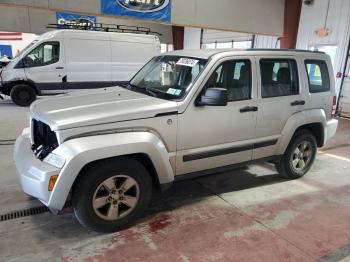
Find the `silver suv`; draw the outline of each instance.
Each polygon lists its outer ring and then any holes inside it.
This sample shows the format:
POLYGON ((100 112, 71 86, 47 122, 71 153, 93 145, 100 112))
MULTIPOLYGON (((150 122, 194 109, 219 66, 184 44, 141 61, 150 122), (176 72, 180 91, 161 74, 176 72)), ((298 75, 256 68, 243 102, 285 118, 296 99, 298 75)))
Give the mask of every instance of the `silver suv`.
POLYGON ((86 91, 38 101, 32 105, 30 125, 16 141, 14 156, 22 189, 28 194, 37 198, 57 214, 70 198, 76 215, 80 223, 93 230, 103 232, 116 231, 131 225, 149 204, 153 190, 168 188, 175 181, 234 168, 240 165, 262 160, 275 163, 278 172, 285 178, 294 179, 304 176, 313 164, 318 147, 322 147, 335 134, 338 122, 332 118, 335 97, 333 73, 330 58, 322 53, 302 51, 264 50, 233 51, 229 50, 199 50, 195 51, 178 51, 155 57, 140 70, 127 85, 92 91, 86 91))

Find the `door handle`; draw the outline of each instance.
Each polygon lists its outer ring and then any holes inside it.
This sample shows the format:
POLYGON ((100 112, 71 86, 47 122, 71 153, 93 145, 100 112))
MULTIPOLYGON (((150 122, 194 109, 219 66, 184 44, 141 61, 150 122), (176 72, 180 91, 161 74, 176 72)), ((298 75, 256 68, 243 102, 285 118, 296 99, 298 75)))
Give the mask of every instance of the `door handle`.
POLYGON ((305 105, 306 102, 303 100, 298 100, 293 102, 292 101, 291 106, 305 105))
POLYGON ((242 113, 250 112, 254 112, 258 111, 258 107, 252 106, 253 107, 247 106, 240 109, 241 114, 242 113))
POLYGON ((63 69, 65 68, 61 66, 57 66, 56 69, 63 69))

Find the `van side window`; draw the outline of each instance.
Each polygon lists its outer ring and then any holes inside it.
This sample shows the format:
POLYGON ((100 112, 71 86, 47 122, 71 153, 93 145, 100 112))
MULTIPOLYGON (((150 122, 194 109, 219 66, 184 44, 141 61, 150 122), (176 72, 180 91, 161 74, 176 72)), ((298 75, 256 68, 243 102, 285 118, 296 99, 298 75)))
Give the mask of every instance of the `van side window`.
POLYGON ((25 58, 24 62, 26 67, 36 67, 49 65, 58 62, 59 60, 60 45, 59 42, 47 42, 40 45, 31 51, 25 58))
POLYGON ((251 98, 251 64, 250 60, 235 60, 231 61, 227 61, 221 64, 211 76, 205 86, 205 89, 213 87, 219 87, 224 88, 228 90, 228 102, 232 101, 247 100, 251 98))
POLYGON ((305 64, 308 76, 309 85, 309 89, 310 93, 326 92, 330 90, 330 81, 328 72, 327 65, 324 61, 316 60, 305 60, 305 64))
POLYGON ((261 82, 262 80, 261 92, 262 98, 285 96, 295 95, 299 93, 299 86, 297 66, 295 60, 289 59, 260 59, 261 82))

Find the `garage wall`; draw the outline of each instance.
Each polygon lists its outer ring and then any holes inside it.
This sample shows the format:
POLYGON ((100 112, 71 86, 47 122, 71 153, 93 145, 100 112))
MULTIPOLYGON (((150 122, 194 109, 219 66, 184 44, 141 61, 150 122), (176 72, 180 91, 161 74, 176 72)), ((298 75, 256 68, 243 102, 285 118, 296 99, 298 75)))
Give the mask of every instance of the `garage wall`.
MULTIPOLYGON (((312 6, 303 5, 301 13, 297 43, 297 48, 302 49, 308 49, 312 46, 323 45, 337 45, 337 50, 334 63, 334 68, 335 74, 338 72, 343 72, 345 62, 347 46, 349 42, 350 30, 350 1, 346 0, 330 0, 329 5, 329 12, 327 17, 328 0, 316 0, 312 6), (316 34, 315 31, 325 26, 326 21, 326 27, 330 29, 331 31, 329 35, 325 37, 321 37, 316 34)), ((336 79, 336 90, 338 95, 341 85, 341 78, 336 79)))
MULTIPOLYGON (((171 24, 178 25, 225 30, 273 35, 282 35, 283 31, 284 9, 284 0, 266 0, 262 1, 246 0, 223 0, 219 1, 205 0, 172 0, 172 13, 171 24)), ((52 9, 50 11, 60 11, 80 13, 94 15, 101 15, 100 0, 76 0, 72 1, 64 0, 0 0, 0 9, 3 9, 5 4, 14 6, 18 9, 23 9, 23 6, 34 8, 52 9)), ((4 30, 2 27, 3 20, 0 16, 0 30, 4 30)))
POLYGON ((196 27, 242 32, 257 33, 271 35, 283 35, 284 10, 284 0, 266 0, 262 1, 246 0, 223 0, 219 1, 207 0, 173 0, 172 23, 180 25, 190 25, 196 27))

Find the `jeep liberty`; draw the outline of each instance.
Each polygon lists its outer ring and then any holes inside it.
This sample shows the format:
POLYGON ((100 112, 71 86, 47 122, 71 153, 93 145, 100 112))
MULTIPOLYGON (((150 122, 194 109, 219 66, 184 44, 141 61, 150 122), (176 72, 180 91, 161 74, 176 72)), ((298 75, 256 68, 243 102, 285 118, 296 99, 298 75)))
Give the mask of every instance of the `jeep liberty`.
POLYGON ((40 100, 31 105, 30 127, 25 129, 16 141, 14 156, 20 184, 24 192, 37 198, 54 213, 59 213, 68 201, 72 202, 75 214, 80 223, 90 229, 101 232, 113 232, 132 225, 148 206, 153 190, 164 190, 176 181, 226 170, 258 161, 269 161, 274 163, 279 174, 288 179, 300 178, 308 172, 315 159, 317 148, 322 147, 336 132, 338 121, 332 118, 335 102, 334 77, 330 58, 325 53, 293 50, 253 50, 240 51, 226 50, 193 50, 177 51, 154 57, 125 85, 64 95, 40 100))

